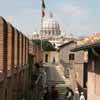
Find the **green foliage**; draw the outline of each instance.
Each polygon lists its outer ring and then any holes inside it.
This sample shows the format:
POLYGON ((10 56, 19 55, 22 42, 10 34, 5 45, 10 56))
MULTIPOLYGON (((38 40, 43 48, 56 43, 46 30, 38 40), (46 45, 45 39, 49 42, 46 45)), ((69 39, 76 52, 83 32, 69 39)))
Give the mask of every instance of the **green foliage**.
MULTIPOLYGON (((49 42, 46 40, 42 40, 42 45, 43 51, 55 51, 56 50, 54 46, 49 42)), ((33 43, 37 44, 40 48, 41 46, 41 40, 33 40, 33 43)))

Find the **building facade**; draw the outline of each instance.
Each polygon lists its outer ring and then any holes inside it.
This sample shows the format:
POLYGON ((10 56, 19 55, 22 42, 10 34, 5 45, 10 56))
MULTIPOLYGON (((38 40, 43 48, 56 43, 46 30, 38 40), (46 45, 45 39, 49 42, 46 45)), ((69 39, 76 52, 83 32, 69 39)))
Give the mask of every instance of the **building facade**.
POLYGON ((87 90, 88 100, 99 100, 100 98, 100 84, 99 86, 100 82, 100 66, 99 68, 100 64, 100 34, 96 34, 95 36, 94 34, 94 38, 92 35, 92 39, 88 40, 88 42, 86 42, 82 45, 79 46, 72 50, 75 51, 79 51, 81 50, 88 51, 88 72, 87 70, 88 75, 87 90))
POLYGON ((47 51, 49 52, 44 52, 43 55, 43 63, 48 63, 55 64, 59 64, 59 52, 57 51, 47 51))
POLYGON ((74 53, 76 52, 71 52, 71 49, 75 47, 76 47, 77 43, 76 41, 70 41, 66 43, 60 46, 59 45, 60 51, 60 61, 64 67, 65 69, 65 74, 66 78, 67 78, 71 79, 72 85, 74 89, 77 85, 78 86, 81 88, 84 88, 86 84, 87 79, 84 80, 86 74, 84 73, 85 71, 84 72, 85 68, 85 64, 87 63, 85 58, 83 58, 85 54, 86 53, 82 51, 80 52, 74 53), (73 84, 74 83, 76 84, 73 84))

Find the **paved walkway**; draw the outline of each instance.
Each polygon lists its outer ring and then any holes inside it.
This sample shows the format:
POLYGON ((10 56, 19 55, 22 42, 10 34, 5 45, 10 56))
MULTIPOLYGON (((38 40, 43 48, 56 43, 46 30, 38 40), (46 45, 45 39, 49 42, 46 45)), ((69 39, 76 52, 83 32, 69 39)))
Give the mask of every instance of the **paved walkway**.
POLYGON ((64 70, 62 65, 60 64, 55 64, 57 65, 51 64, 46 64, 45 67, 47 74, 47 85, 50 85, 48 86, 55 84, 62 84, 69 85, 70 83, 69 84, 69 79, 66 79, 64 75, 64 70), (67 83, 68 84, 66 84, 66 83, 67 83))
POLYGON ((64 100, 65 95, 66 91, 66 86, 70 86, 70 80, 65 78, 64 73, 64 69, 62 65, 60 64, 57 65, 56 63, 56 65, 52 64, 47 64, 46 63, 45 68, 47 75, 47 86, 50 87, 55 84, 56 84, 57 90, 58 88, 60 100, 64 100))
POLYGON ((63 78, 58 71, 56 66, 48 66, 50 67, 46 67, 47 77, 47 83, 50 84, 50 83, 53 84, 60 84, 60 83, 64 84, 65 82, 63 78))

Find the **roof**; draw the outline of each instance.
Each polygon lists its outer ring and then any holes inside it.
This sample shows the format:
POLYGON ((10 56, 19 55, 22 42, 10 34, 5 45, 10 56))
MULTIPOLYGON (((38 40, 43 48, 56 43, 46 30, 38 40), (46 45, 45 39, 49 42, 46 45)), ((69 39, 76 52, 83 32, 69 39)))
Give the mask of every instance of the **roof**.
POLYGON ((65 43, 59 46, 59 48, 61 48, 72 43, 77 43, 73 40, 70 41, 65 43))
POLYGON ((71 51, 76 52, 77 51, 84 50, 88 50, 94 47, 100 47, 100 40, 98 40, 93 42, 87 43, 78 47, 72 49, 71 51))

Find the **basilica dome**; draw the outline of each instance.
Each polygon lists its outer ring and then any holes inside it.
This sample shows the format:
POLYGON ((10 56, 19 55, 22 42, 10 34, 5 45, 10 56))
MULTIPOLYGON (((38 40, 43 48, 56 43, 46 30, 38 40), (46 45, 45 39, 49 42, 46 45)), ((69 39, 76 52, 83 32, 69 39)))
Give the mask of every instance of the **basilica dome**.
POLYGON ((59 24, 53 17, 49 17, 51 18, 45 19, 44 18, 43 23, 41 29, 41 34, 46 37, 59 36, 61 33, 59 24))

